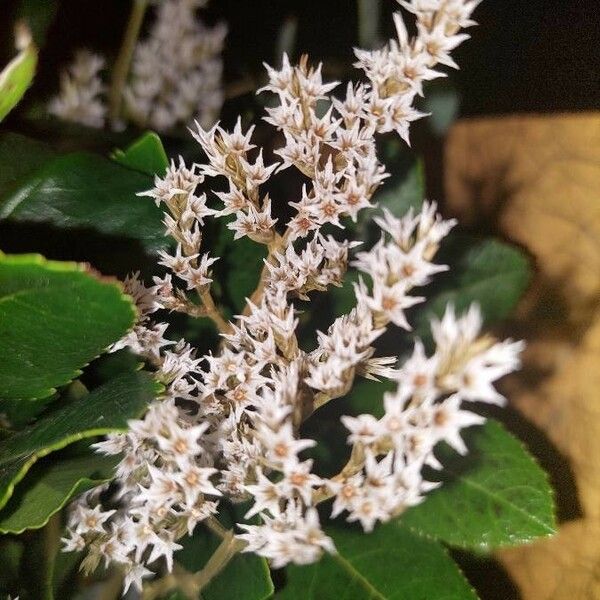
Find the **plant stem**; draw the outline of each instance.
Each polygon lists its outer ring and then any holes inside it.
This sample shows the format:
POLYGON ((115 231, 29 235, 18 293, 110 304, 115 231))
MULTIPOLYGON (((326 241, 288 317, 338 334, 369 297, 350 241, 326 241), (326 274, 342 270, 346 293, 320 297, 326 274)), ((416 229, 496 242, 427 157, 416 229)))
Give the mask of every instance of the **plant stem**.
POLYGON ((56 556, 60 546, 61 520, 61 513, 59 511, 51 517, 43 530, 43 545, 45 553, 44 593, 44 598, 51 600, 54 598, 53 588, 54 570, 56 556))
POLYGON ((371 49, 376 46, 379 33, 379 25, 381 10, 381 0, 358 0, 358 18, 359 40, 360 47, 366 49, 371 49))
MULTIPOLYGON (((261 272, 259 282, 256 288, 250 297, 250 302, 255 305, 258 305, 261 301, 263 296, 267 278, 269 271, 268 266, 265 264, 261 272)), ((268 246, 268 255, 266 259, 266 263, 271 262, 274 254, 284 248, 287 240, 287 231, 285 236, 281 236, 276 234, 274 239, 268 246)), ((242 314, 247 317, 250 313, 251 308, 249 303, 247 302, 242 314)))
POLYGON ((193 575, 175 563, 173 567, 173 571, 154 581, 144 583, 142 595, 142 600, 154 600, 158 598, 164 597, 171 592, 179 589, 184 586, 183 582, 193 577, 193 575))
POLYGON ((116 569, 105 582, 97 600, 119 600, 122 594, 124 576, 121 571, 116 569))
POLYGON ((230 531, 223 527, 219 521, 214 516, 210 516, 202 523, 209 529, 219 537, 222 539, 226 537, 230 532, 230 531))
POLYGON ((221 538, 221 542, 202 570, 195 573, 191 573, 176 563, 172 572, 155 581, 144 585, 143 600, 153 600, 164 596, 170 592, 178 590, 187 598, 194 600, 200 596, 201 592, 228 564, 235 555, 245 546, 244 542, 236 539, 233 530, 226 530, 214 517, 210 517, 205 522, 209 529, 221 538))
POLYGON ((195 574, 194 585, 195 598, 227 565, 236 554, 244 547, 244 543, 236 539, 232 530, 227 531, 220 544, 202 570, 195 574))
POLYGON ((213 320, 220 333, 229 333, 231 329, 230 323, 225 320, 217 308, 210 293, 210 289, 206 289, 205 291, 199 292, 199 296, 206 311, 206 316, 213 320))
POLYGON ((53 585, 54 565, 56 556, 60 543, 61 521, 61 514, 57 513, 51 517, 46 525, 40 530, 33 532, 31 539, 24 554, 24 558, 21 568, 24 583, 30 597, 40 600, 54 600, 53 585))
MULTIPOLYGON (((363 444, 358 443, 353 446, 350 458, 346 464, 340 472, 331 479, 335 481, 344 481, 351 477, 360 471, 364 465, 365 455, 363 444)), ((313 503, 318 504, 327 500, 335 495, 333 491, 325 487, 317 490, 313 493, 313 503)))
POLYGON ((140 31, 148 4, 148 0, 133 0, 132 8, 119 53, 114 65, 108 99, 108 113, 109 119, 113 127, 117 124, 121 111, 122 97, 135 47, 140 31))

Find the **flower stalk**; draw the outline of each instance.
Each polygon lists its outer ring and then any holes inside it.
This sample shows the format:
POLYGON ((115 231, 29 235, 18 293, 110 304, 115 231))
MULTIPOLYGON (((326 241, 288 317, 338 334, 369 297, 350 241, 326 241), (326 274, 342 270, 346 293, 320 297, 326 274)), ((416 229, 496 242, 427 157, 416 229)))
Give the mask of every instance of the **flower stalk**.
POLYGON ((117 127, 121 116, 121 110, 123 99, 123 95, 126 84, 135 48, 141 29, 149 1, 147 0, 133 0, 131 11, 120 49, 113 69, 108 97, 108 117, 110 122, 113 127, 117 127))

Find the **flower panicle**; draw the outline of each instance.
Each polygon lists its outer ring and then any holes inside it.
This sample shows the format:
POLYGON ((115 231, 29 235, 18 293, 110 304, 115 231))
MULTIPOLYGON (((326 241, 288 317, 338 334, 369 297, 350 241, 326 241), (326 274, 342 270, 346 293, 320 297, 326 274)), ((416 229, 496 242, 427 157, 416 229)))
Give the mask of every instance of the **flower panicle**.
POLYGON ((99 452, 123 455, 117 469, 118 492, 112 510, 103 510, 99 488, 85 493, 72 512, 65 549, 89 549, 84 568, 91 569, 102 560, 123 565, 129 583, 139 587, 158 557, 170 568, 179 539, 205 520, 215 518, 220 500, 253 502, 236 533, 243 550, 265 556, 276 569, 289 563, 308 564, 336 548, 320 524, 317 504, 332 499, 331 516, 359 522, 366 532, 422 501, 437 484, 423 478, 423 467, 443 468, 434 455, 435 445, 444 440, 459 453, 468 452, 460 432, 485 420, 471 409, 473 402, 504 403, 494 382, 519 367, 522 342, 500 341, 481 333, 482 319, 476 304, 461 316, 449 305, 441 318, 430 321, 433 345, 430 351, 417 338, 411 356, 401 364, 395 356, 377 356, 376 341, 391 325, 410 331, 409 309, 425 299, 416 292, 448 267, 435 262, 437 250, 456 222, 443 219, 432 201, 399 217, 386 210, 373 220, 382 236, 370 249, 343 237, 362 210, 373 206, 372 196, 388 175, 377 157, 376 135, 394 131, 408 142, 409 123, 423 115, 412 107, 426 80, 441 76, 440 65, 455 67, 449 53, 468 36, 459 32, 472 24, 473 0, 414 0, 399 3, 416 17, 417 33, 411 39, 399 12, 394 17, 398 37, 379 50, 355 52, 366 82, 348 85, 342 99, 330 95, 338 84, 323 81, 321 64, 311 68, 305 56, 293 67, 285 54, 280 70, 267 66, 269 82, 262 90, 276 94, 279 104, 267 109, 266 122, 280 131, 284 142, 271 163, 253 141, 254 127, 244 128, 240 119, 231 131, 197 122, 191 132, 207 156, 204 164, 188 166, 179 158, 145 195, 165 210, 165 232, 175 243, 174 251, 161 251, 159 261, 168 273, 147 288, 135 274, 124 282, 140 309, 137 325, 113 349, 128 347, 151 363, 166 390, 142 418, 130 422, 128 432, 110 436, 95 446, 99 452), (299 434, 301 423, 324 404, 349 393, 359 377, 391 379, 396 388, 383 396, 384 415, 347 415, 340 418, 348 433, 349 461, 335 477, 321 477, 304 453, 317 442, 299 434), (269 249, 260 281, 241 315, 225 320, 211 294, 213 257, 202 248, 205 220, 225 217, 236 239, 246 236, 269 249), (349 266, 358 271, 353 309, 334 320, 326 331, 316 331, 314 350, 304 350, 298 342, 299 315, 296 304, 344 283, 349 266), (151 320, 162 309, 213 319, 223 338, 218 349, 199 358, 185 341, 175 343, 164 337, 168 325, 151 320), (285 224, 273 216, 274 203, 264 184, 287 169, 297 169, 307 181, 291 206, 295 212, 285 224), (219 178, 227 183, 209 195, 208 181, 219 178), (317 102, 326 102, 325 110, 317 110, 317 102))

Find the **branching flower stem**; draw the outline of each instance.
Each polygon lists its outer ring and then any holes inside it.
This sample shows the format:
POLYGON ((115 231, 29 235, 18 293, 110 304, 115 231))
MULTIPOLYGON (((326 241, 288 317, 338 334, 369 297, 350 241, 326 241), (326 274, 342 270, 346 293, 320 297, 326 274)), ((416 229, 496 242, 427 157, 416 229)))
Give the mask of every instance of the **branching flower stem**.
POLYGON ((216 306, 208 288, 199 293, 199 297, 203 304, 206 311, 206 316, 214 322, 220 333, 229 333, 231 329, 231 326, 229 322, 225 320, 216 306))
POLYGON ((211 531, 221 538, 221 542, 202 570, 192 574, 176 563, 173 572, 168 574, 154 582, 144 585, 143 600, 155 600, 175 590, 179 590, 185 596, 191 600, 198 598, 201 593, 215 577, 219 575, 228 564, 245 545, 245 542, 235 538, 235 532, 224 528, 215 517, 206 519, 205 524, 211 531))
POLYGON ((251 304, 255 305, 259 305, 263 297, 269 272, 267 264, 272 262, 275 254, 283 250, 286 246, 288 235, 288 231, 282 236, 276 234, 272 242, 268 243, 268 255, 265 260, 266 262, 261 272, 259 282, 256 288, 250 297, 250 303, 247 303, 242 314, 247 317, 251 311, 251 304))
MULTIPOLYGON (((191 574, 176 566, 176 571, 153 583, 145 584, 143 600, 153 600, 174 589, 178 589, 191 599, 196 598, 201 592, 227 565, 246 545, 245 541, 235 538, 234 529, 226 530, 215 517, 210 517, 203 522, 211 531, 221 538, 221 542, 203 569, 195 574, 191 574)), ((344 467, 332 480, 343 481, 360 471, 364 464, 365 453, 362 444, 356 444, 353 448, 350 459, 344 467)), ((315 505, 328 500, 335 495, 329 488, 323 488, 316 491, 313 498, 315 505)))
POLYGON ((114 127, 120 116, 124 88, 126 84, 129 71, 135 47, 137 42, 148 4, 148 0, 133 0, 133 4, 129 19, 118 56, 114 66, 109 93, 108 102, 108 114, 110 122, 114 127))

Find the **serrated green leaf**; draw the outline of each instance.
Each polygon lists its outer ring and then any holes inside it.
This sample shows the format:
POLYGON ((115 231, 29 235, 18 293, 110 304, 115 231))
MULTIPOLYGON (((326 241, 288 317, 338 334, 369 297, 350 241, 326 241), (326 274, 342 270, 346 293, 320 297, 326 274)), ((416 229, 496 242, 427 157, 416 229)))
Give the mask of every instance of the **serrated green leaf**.
POLYGON ((30 173, 0 197, 0 219, 32 223, 46 223, 62 229, 89 228, 104 234, 139 240, 147 250, 153 251, 169 245, 162 224, 162 212, 151 199, 135 195, 152 187, 152 180, 150 176, 94 154, 86 153, 74 153, 57 157, 47 162, 40 168, 30 173))
POLYGON ((44 260, 40 255, 22 255, 16 256, 0 255, 0 380, 0 398, 17 399, 43 398, 52 394, 57 386, 64 385, 80 374, 79 369, 105 350, 110 344, 121 338, 134 323, 136 312, 131 300, 123 294, 121 287, 116 282, 102 281, 84 270, 81 265, 44 260))
POLYGON ((286 569, 287 583, 275 596, 276 600, 320 600, 324 599, 367 600, 474 600, 476 595, 458 568, 441 545, 432 540, 425 539, 393 523, 378 526, 370 535, 354 528, 328 529, 327 533, 332 536, 338 551, 337 555, 324 555, 320 562, 307 566, 291 566, 286 569))
POLYGON ((125 166, 151 176, 156 175, 162 176, 168 167, 168 159, 161 140, 156 133, 149 131, 136 140, 124 150, 117 149, 112 156, 113 160, 125 166))
POLYGON ((528 258, 516 248, 493 239, 488 239, 473 246, 466 251, 456 264, 450 264, 450 271, 437 291, 417 314, 414 325, 415 334, 428 338, 430 318, 434 315, 441 317, 448 303, 452 303, 459 313, 467 309, 472 302, 477 302, 481 308, 484 320, 488 324, 507 317, 514 308, 529 283, 531 273, 528 258))
MULTIPOLYGON (((19 399, 0 399, 0 411, 6 419, 10 430, 16 430, 21 429, 47 408, 50 404, 59 399, 69 401, 81 398, 88 393, 87 389, 83 384, 80 379, 76 379, 61 389, 60 393, 56 393, 50 396, 43 398, 34 400, 30 399, 26 401, 19 399)), ((105 383, 106 379, 97 384, 105 383)))
POLYGON ((90 452, 81 456, 43 460, 37 463, 29 472, 25 480, 18 485, 9 501, 0 511, 0 533, 8 533, 19 534, 26 530, 40 528, 46 525, 50 517, 63 508, 71 498, 109 479, 116 462, 115 457, 105 457, 90 452))
POLYGON ((26 402, 21 399, 14 399, 0 398, 0 410, 5 426, 11 429, 20 429, 29 422, 46 409, 48 405, 55 401, 59 397, 58 393, 38 399, 28 399, 26 402))
POLYGON ((38 56, 37 48, 33 44, 29 44, 27 47, 20 51, 17 55, 0 73, 0 122, 17 105, 33 81, 37 64, 38 56))
POLYGON ((464 458, 445 446, 438 453, 445 468, 436 474, 443 483, 441 487, 431 492, 422 504, 409 509, 398 521, 415 531, 454 546, 482 551, 529 542, 537 538, 553 535, 556 528, 552 492, 546 475, 521 444, 498 423, 490 420, 484 426, 471 428, 463 434, 470 452, 464 458))
POLYGON ((13 493, 15 485, 21 481, 36 461, 52 452, 60 449, 79 440, 121 430, 125 430, 129 419, 139 416, 158 391, 157 384, 153 381, 151 373, 137 372, 123 375, 90 392, 86 397, 48 413, 33 424, 0 442, 0 508, 4 507, 13 493))

